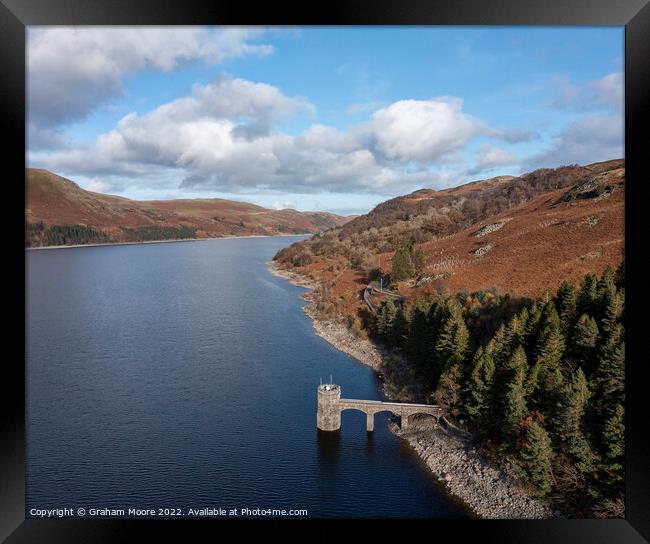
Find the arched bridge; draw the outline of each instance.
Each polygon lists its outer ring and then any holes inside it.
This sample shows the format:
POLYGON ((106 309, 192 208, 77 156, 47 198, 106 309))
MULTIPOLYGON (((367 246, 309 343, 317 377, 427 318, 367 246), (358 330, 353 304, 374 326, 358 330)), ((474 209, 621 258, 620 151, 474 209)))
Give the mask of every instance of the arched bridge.
POLYGON ((335 431, 340 429, 341 423, 341 411, 349 409, 363 411, 367 417, 367 431, 374 431, 374 415, 380 412, 389 411, 401 417, 401 428, 408 426, 409 417, 418 414, 428 414, 437 418, 442 415, 442 409, 438 406, 433 405, 375 401, 371 400, 342 399, 340 386, 333 384, 323 384, 318 387, 317 428, 326 431, 335 431))

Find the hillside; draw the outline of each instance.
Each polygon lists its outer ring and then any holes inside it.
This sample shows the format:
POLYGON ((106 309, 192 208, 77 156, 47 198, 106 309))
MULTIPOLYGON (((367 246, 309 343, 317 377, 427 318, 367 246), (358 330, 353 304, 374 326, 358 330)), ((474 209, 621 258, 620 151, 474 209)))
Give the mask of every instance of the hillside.
POLYGON ((274 257, 283 266, 320 280, 330 286, 334 305, 343 316, 364 309, 359 294, 365 284, 380 271, 385 276, 389 275, 395 250, 410 243, 424 256, 422 270, 395 286, 403 293, 411 296, 421 292, 455 293, 465 289, 471 291, 495 288, 501 293, 527 297, 539 296, 547 287, 554 292, 563 280, 576 282, 588 272, 601 274, 607 266, 618 267, 624 256, 624 196, 625 176, 624 161, 618 160, 588 165, 539 170, 519 177, 499 177, 471 183, 443 191, 423 190, 382 203, 366 215, 358 217, 345 225, 291 246, 274 257))
POLYGON ((87 191, 71 181, 43 169, 26 169, 26 245, 34 246, 137 241, 191 238, 202 238, 241 235, 265 235, 314 233, 344 224, 347 218, 324 212, 300 212, 290 209, 272 210, 252 204, 221 199, 202 199, 139 201, 87 191))

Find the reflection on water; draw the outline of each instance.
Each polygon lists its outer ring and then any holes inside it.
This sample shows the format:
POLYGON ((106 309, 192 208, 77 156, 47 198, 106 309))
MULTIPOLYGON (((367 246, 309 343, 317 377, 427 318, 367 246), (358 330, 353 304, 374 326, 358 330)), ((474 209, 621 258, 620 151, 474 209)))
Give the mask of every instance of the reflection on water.
POLYGON ((339 431, 328 432, 317 429, 316 430, 319 458, 319 466, 322 472, 327 474, 328 472, 336 469, 340 461, 341 445, 341 435, 339 431))

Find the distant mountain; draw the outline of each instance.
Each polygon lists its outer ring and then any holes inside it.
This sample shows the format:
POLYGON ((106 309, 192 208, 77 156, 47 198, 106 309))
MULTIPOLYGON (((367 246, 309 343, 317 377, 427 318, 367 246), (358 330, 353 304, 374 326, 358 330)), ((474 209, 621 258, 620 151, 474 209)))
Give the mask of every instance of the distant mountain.
POLYGON ((578 282, 587 272, 601 274, 607 266, 618 267, 624 259, 624 221, 625 169, 623 160, 613 160, 584 166, 573 165, 554 169, 541 169, 519 177, 505 176, 479 181, 440 191, 425 189, 381 203, 369 213, 358 217, 344 225, 281 250, 274 258, 282 264, 327 283, 340 299, 340 312, 345 315, 363 307, 357 295, 378 267, 385 276, 390 273, 394 251, 408 244, 422 252, 422 271, 399 285, 400 291, 407 295, 434 288, 456 293, 464 289, 472 291, 496 287, 500 292, 523 296, 539 296, 546 287, 554 291, 563 280, 578 282))
POLYGON ((42 169, 26 169, 26 246, 41 246, 195 238, 221 237, 237 235, 268 235, 314 233, 345 224, 348 218, 325 212, 301 212, 291 209, 273 210, 252 204, 222 199, 195 199, 139 201, 84 190, 72 181, 42 169))

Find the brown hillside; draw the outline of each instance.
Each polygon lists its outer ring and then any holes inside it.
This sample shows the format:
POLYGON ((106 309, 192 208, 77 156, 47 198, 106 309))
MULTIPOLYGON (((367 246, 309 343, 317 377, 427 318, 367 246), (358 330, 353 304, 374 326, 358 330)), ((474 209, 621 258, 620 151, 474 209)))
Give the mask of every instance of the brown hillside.
MULTIPOLYGON (((252 204, 221 199, 195 199, 152 201, 138 201, 84 190, 72 181, 42 169, 26 169, 26 223, 33 226, 42 223, 44 230, 28 229, 27 245, 48 245, 47 229, 53 226, 81 225, 105 234, 109 239, 101 241, 138 241, 138 237, 142 239, 163 239, 176 237, 174 229, 186 227, 190 230, 183 237, 203 238, 237 235, 260 235, 314 233, 344 224, 347 218, 324 212, 299 212, 291 209, 271 210, 252 204)), ((88 240, 83 239, 80 243, 93 241, 92 235, 88 240)))
POLYGON ((502 293, 530 297, 539 295, 548 288, 554 291, 564 279, 576 283, 589 271, 600 275, 607 266, 617 267, 624 258, 624 212, 625 170, 622 161, 610 161, 584 167, 571 167, 560 176, 546 174, 547 183, 561 185, 518 204, 501 203, 506 209, 466 226, 470 219, 452 214, 454 200, 459 208, 487 207, 495 204, 485 198, 496 190, 513 187, 513 183, 525 183, 526 178, 495 178, 439 192, 424 190, 381 204, 369 214, 356 219, 343 227, 294 245, 275 256, 284 267, 293 263, 302 264, 294 269, 326 282, 338 298, 338 309, 344 316, 364 307, 358 295, 366 284, 371 269, 379 266, 384 273, 390 272, 394 248, 410 237, 425 253, 425 268, 421 277, 397 285, 401 292, 410 296, 426 290, 453 293, 466 289, 470 292, 495 287, 502 293), (423 218, 430 219, 440 210, 446 214, 442 232, 458 228, 451 234, 434 235, 423 218), (381 223, 382 227, 368 227, 363 231, 361 225, 381 223), (368 251, 356 245, 359 241, 368 245, 368 251), (387 251, 377 251, 374 247, 392 247, 387 251), (468 197, 458 205, 459 194, 468 197), (436 206, 432 213, 431 200, 436 206))

